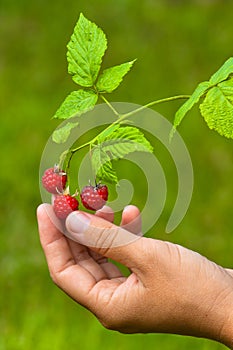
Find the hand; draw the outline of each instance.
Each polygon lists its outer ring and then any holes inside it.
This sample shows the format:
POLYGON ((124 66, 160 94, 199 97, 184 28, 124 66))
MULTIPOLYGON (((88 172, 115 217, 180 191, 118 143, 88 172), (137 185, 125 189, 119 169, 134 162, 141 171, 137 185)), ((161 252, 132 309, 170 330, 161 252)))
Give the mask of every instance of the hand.
POLYGON ((233 346, 233 271, 219 266, 199 254, 178 245, 167 242, 141 237, 141 219, 138 209, 132 205, 123 210, 121 227, 113 225, 113 214, 110 208, 105 207, 95 215, 79 212, 74 212, 67 217, 66 225, 70 234, 78 243, 65 237, 53 224, 49 217, 54 216, 52 206, 43 204, 38 209, 38 219, 41 243, 46 256, 51 276, 54 282, 72 298, 93 312, 105 327, 126 333, 143 332, 150 332, 171 333, 203 337, 219 341, 229 346, 233 346), (115 265, 107 261, 107 257, 119 262, 130 268, 131 273, 128 277, 124 277, 115 265), (123 240, 129 244, 117 246, 116 242, 123 240))

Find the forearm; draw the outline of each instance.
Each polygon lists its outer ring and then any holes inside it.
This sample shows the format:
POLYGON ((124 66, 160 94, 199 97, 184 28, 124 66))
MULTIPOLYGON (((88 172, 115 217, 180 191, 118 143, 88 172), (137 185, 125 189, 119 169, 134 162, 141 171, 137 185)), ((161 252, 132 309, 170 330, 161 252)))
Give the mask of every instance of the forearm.
POLYGON ((229 296, 229 299, 225 304, 223 308, 223 314, 225 310, 226 311, 225 313, 224 320, 222 324, 222 327, 219 327, 218 334, 218 340, 229 347, 231 349, 233 349, 233 294, 232 292, 229 296))
POLYGON ((196 310, 197 318, 196 322, 197 336, 207 338, 218 341, 233 349, 233 285, 231 276, 228 277, 226 271, 220 267, 216 266, 220 273, 215 273, 209 283, 203 284, 202 292, 199 299, 197 294, 194 293, 195 297, 193 310, 196 310))

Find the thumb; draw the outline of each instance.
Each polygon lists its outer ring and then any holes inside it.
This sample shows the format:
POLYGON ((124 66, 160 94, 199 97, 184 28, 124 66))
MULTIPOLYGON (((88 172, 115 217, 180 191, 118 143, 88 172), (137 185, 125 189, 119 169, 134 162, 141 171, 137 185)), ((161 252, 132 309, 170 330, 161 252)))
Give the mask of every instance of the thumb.
POLYGON ((76 211, 69 215, 66 221, 66 227, 68 232, 68 236, 72 239, 83 245, 90 247, 93 250, 105 256, 115 260, 129 267, 129 265, 135 265, 137 258, 141 256, 140 261, 142 257, 141 246, 142 240, 146 240, 145 239, 130 232, 121 227, 115 225, 110 222, 91 214, 76 211))

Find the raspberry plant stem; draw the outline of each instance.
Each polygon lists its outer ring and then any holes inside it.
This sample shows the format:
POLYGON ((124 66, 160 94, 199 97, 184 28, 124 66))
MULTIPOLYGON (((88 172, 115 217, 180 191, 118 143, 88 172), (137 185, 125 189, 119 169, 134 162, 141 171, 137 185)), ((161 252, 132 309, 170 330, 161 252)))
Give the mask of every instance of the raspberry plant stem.
POLYGON ((147 104, 136 109, 132 111, 121 115, 116 110, 108 100, 101 94, 102 95, 100 95, 102 99, 108 106, 118 118, 111 124, 106 127, 100 134, 96 136, 91 140, 78 147, 73 149, 67 150, 61 154, 59 163, 59 167, 62 168, 63 163, 66 159, 65 173, 66 172, 68 177, 70 166, 71 160, 74 154, 78 151, 88 146, 89 146, 90 150, 90 154, 92 148, 95 144, 101 134, 113 126, 113 125, 118 124, 125 120, 127 118, 149 107, 162 103, 181 99, 187 99, 191 96, 189 95, 179 95, 165 98, 150 102, 147 104))
POLYGON ((121 115, 118 121, 121 121, 128 117, 137 113, 145 109, 154 105, 162 103, 176 100, 181 99, 186 99, 190 98, 191 95, 179 95, 171 97, 161 99, 154 101, 151 102, 132 111, 125 114, 121 115))
POLYGON ((109 107, 117 117, 120 117, 120 115, 108 100, 101 94, 100 96, 102 99, 109 107))
MULTIPOLYGON (((126 118, 135 114, 145 109, 154 105, 162 103, 176 100, 181 99, 187 99, 191 96, 189 95, 179 95, 171 97, 165 98, 159 100, 153 101, 132 111, 125 114, 120 115, 114 108, 109 101, 108 101, 101 95, 102 98, 106 103, 108 105, 110 109, 116 111, 113 113, 118 115, 118 119, 111 124, 106 127, 102 132, 104 132, 110 128, 114 125, 119 123, 126 119, 126 118)), ((90 141, 92 145, 98 139, 99 135, 97 135, 94 139, 90 141)))

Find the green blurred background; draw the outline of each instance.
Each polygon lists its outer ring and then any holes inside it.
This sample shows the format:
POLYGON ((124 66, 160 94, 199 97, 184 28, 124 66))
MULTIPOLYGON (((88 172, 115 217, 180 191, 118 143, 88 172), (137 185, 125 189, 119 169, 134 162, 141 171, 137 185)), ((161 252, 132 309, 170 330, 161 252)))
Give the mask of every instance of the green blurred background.
MULTIPOLYGON (((233 45, 233 1, 201 0, 184 1, 174 0, 142 0, 97 0, 58 0, 54 1, 0 0, 0 55, 1 161, 0 184, 1 197, 0 210, 0 311, 0 349, 14 350, 81 349, 85 350, 100 349, 139 349, 143 348, 168 349, 222 349, 226 347, 212 341, 171 335, 124 335, 105 330, 91 314, 76 304, 51 283, 38 237, 35 210, 41 200, 38 183, 39 162, 45 144, 52 131, 58 124, 50 119, 67 94, 76 87, 67 73, 66 56, 66 46, 80 12, 100 26, 107 34, 109 46, 104 62, 105 68, 138 57, 137 63, 122 85, 111 97, 111 101, 122 101, 142 104, 160 98, 174 95, 191 93, 198 83, 209 78, 232 53, 233 45)), ((233 153, 232 142, 209 130, 196 108, 187 116, 179 130, 190 152, 194 166, 195 184, 192 202, 185 218, 176 231, 169 235, 165 234, 164 229, 177 192, 173 185, 177 181, 166 160, 167 155, 161 150, 158 154, 167 176, 169 194, 164 212, 151 235, 176 242, 199 252, 223 266, 233 267, 233 259, 230 249, 233 243, 232 201, 233 185, 233 153)), ((156 109, 171 121, 180 102, 173 102, 156 109)), ((143 196, 143 189, 138 188, 136 202, 143 196)))

